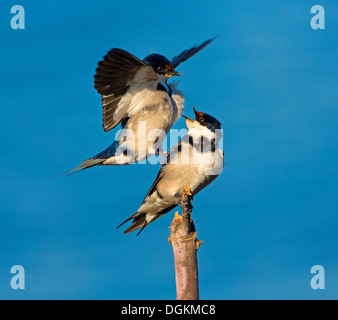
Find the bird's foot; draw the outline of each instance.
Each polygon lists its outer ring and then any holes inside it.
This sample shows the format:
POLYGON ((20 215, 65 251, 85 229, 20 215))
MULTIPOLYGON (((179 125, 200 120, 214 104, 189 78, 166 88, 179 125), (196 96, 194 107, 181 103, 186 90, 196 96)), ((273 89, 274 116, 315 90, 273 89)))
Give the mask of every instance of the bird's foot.
POLYGON ((191 189, 188 187, 186 187, 182 189, 181 196, 181 202, 182 206, 187 206, 187 207, 192 209, 193 208, 191 204, 191 203, 193 200, 193 194, 191 193, 191 189))
POLYGON ((173 222, 178 221, 178 222, 182 221, 182 216, 180 215, 179 214, 177 210, 175 213, 175 216, 173 222))
POLYGON ((189 196, 193 196, 192 195, 191 191, 189 187, 184 187, 182 191, 183 191, 183 195, 189 196))

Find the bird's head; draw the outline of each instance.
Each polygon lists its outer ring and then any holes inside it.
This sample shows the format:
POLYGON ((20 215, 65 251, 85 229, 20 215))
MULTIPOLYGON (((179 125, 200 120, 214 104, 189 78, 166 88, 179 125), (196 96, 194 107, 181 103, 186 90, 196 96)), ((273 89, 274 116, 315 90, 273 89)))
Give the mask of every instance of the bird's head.
POLYGON ((145 63, 151 67, 152 67, 155 72, 156 73, 161 77, 166 80, 174 76, 180 76, 181 74, 182 73, 176 71, 171 62, 165 57, 159 54, 150 54, 142 61, 145 63))
POLYGON ((186 122, 188 129, 194 128, 205 129, 215 132, 217 128, 218 129, 221 129, 221 124, 217 119, 206 113, 202 112, 196 111, 196 109, 192 106, 195 116, 195 120, 193 120, 185 116, 183 116, 186 120, 186 122))

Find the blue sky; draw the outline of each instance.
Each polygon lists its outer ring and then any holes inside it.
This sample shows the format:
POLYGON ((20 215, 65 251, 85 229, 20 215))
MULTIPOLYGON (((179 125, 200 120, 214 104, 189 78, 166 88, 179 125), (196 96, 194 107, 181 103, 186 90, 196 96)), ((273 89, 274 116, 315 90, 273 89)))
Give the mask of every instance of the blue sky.
MULTIPOLYGON (((157 174, 159 167, 150 165, 94 168, 68 178, 44 179, 74 167, 81 161, 99 152, 112 143, 116 132, 104 133, 101 126, 101 100, 93 87, 93 75, 98 62, 111 47, 122 48, 141 58, 152 52, 158 52, 170 58, 193 45, 216 35, 220 36, 213 44, 178 68, 183 74, 180 87, 186 95, 186 115, 192 116, 190 104, 217 117, 223 123, 226 166, 221 176, 195 198, 193 217, 197 221, 198 236, 204 243, 198 254, 200 277, 200 295, 202 299, 333 299, 338 297, 337 137, 338 105, 338 3, 334 1, 214 1, 212 5, 204 1, 165 2, 139 1, 132 3, 121 1, 3 1, 0 5, 0 82, 1 148, 0 173, 0 299, 176 299, 172 250, 167 240, 173 211, 148 227, 141 236, 125 235, 114 228, 136 211, 157 174), (26 290, 15 291, 10 288, 10 267, 17 264, 24 266, 26 273, 26 290), (10 29, 10 7, 16 4, 23 5, 26 11, 26 30, 10 29), (323 5, 326 12, 326 30, 312 30, 310 10, 315 3, 323 5), (326 270, 326 290, 312 290, 310 268, 318 263, 326 270)), ((185 127, 182 118, 174 127, 185 127)))

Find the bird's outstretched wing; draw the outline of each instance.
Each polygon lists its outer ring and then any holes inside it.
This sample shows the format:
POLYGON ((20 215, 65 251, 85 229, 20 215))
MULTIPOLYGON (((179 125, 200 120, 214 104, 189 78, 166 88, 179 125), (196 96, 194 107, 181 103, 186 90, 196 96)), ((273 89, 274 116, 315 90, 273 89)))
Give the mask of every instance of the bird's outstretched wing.
POLYGON ((146 86, 159 80, 158 77, 151 67, 147 66, 144 62, 131 54, 121 49, 114 48, 99 62, 94 79, 94 87, 102 97, 103 128, 106 133, 116 127, 127 115, 127 110, 119 110, 118 115, 115 112, 123 95, 126 93, 130 85, 135 81, 136 81, 139 87, 146 86))
POLYGON ((175 68, 183 62, 187 60, 199 52, 217 38, 212 38, 202 43, 201 45, 192 47, 193 48, 184 51, 180 54, 172 59, 171 62, 174 68, 175 68))

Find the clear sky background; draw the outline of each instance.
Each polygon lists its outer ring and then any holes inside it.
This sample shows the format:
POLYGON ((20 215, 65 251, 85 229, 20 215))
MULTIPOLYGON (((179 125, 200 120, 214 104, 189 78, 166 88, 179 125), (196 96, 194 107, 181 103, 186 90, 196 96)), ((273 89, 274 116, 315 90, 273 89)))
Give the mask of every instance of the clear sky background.
MULTIPOLYGON (((192 116, 191 104, 219 119, 223 123, 226 166, 221 176, 195 198, 193 216, 197 223, 198 237, 205 242, 198 252, 200 279, 200 295, 202 299, 338 299, 337 135, 338 131, 338 1, 297 1, 165 1, 54 1, 2 0, 0 4, 0 153, 0 299, 176 299, 172 250, 167 239, 173 211, 146 229, 141 236, 127 235, 114 228, 136 211, 156 176, 160 166, 144 165, 93 168, 77 175, 49 180, 45 178, 73 168, 81 161, 101 151, 112 143, 116 132, 104 133, 101 126, 101 99, 93 87, 93 76, 98 61, 113 47, 122 48, 141 58, 155 51, 171 58, 185 49, 217 35, 217 41, 177 69, 183 73, 180 87, 186 95, 186 116, 192 116), (24 266, 26 273, 26 289, 15 291, 10 288, 10 267, 17 264, 24 266), (26 30, 10 29, 10 8, 17 3, 26 9, 26 30), (323 5, 326 11, 326 30, 312 30, 310 8, 316 4, 323 5), (326 273, 326 290, 312 290, 310 268, 318 264, 324 266, 326 273)), ((182 118, 173 128, 183 128, 185 124, 182 118)))

